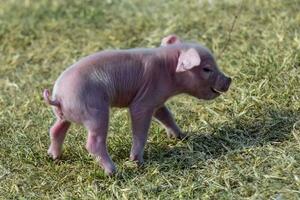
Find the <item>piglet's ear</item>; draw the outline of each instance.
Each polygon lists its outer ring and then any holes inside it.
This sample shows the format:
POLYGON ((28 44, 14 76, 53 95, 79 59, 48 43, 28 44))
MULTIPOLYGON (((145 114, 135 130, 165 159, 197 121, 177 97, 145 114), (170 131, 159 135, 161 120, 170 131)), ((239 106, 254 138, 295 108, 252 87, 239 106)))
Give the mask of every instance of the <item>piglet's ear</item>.
POLYGON ((174 35, 170 35, 165 37, 164 37, 161 42, 161 46, 165 46, 173 44, 177 44, 181 43, 181 42, 178 36, 174 35))
POLYGON ((196 66, 200 65, 201 60, 199 55, 197 51, 193 48, 191 48, 186 51, 182 51, 179 56, 178 60, 177 69, 176 67, 176 72, 183 72, 191 69, 196 66))

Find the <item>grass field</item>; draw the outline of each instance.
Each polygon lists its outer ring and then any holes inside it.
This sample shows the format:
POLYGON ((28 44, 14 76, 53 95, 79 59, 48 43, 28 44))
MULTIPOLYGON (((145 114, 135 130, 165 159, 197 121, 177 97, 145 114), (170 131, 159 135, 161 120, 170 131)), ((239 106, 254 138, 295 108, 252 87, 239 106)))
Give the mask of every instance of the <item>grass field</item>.
POLYGON ((300 199, 300 14, 300 4, 299 0, 207 1, 203 0, 173 1, 130 0, 124 1, 88 1, 2 0, 0 4, 0 199, 52 199, 56 198, 73 199, 226 199, 300 199), (103 49, 108 49, 158 46, 162 37, 174 32, 186 40, 196 40, 212 49, 222 70, 234 79, 231 89, 227 94, 213 101, 205 102, 183 95, 171 99, 167 104, 173 112, 180 127, 191 136, 187 141, 168 140, 163 128, 153 122, 145 154, 145 167, 138 169, 128 160, 131 143, 130 126, 126 109, 112 109, 109 138, 109 150, 119 172, 113 177, 106 177, 97 163, 87 152, 85 148, 86 131, 81 126, 73 125, 66 139, 62 160, 54 162, 46 155, 49 142, 48 130, 54 120, 50 107, 45 105, 41 95, 44 88, 51 89, 55 80, 62 71, 81 57, 103 49), (223 54, 221 53, 226 43, 235 15, 238 15, 229 43, 223 54))

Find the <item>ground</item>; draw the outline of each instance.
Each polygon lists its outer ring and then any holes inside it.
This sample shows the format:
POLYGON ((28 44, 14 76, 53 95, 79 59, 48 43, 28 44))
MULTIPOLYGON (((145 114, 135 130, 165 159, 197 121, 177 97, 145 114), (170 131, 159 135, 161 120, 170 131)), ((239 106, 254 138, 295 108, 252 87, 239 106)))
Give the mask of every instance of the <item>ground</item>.
POLYGON ((300 0, 279 1, 275 0, 259 0, 253 1, 241 0, 207 1, 203 0, 145 1, 132 0, 122 1, 113 0, 99 1, 58 1, 9 0, 1 2, 0 11, 0 186, 0 199, 105 199, 110 198, 121 199, 300 199, 300 21, 300 0), (126 109, 112 109, 109 136, 109 150, 118 168, 118 173, 112 177, 105 176, 98 164, 87 152, 84 147, 87 133, 82 126, 73 125, 66 139, 62 160, 54 162, 47 155, 49 140, 48 130, 54 121, 54 117, 50 107, 45 104, 42 98, 42 91, 46 88, 52 89, 53 83, 62 71, 81 57, 105 49, 109 49, 158 46, 162 37, 174 32, 186 40, 201 42, 214 52, 221 69, 233 78, 233 83, 229 92, 213 101, 202 101, 183 95, 171 99, 167 104, 174 114, 179 125, 190 137, 185 141, 178 141, 167 138, 163 128, 156 123, 151 124, 150 136, 145 153, 145 165, 141 168, 136 168, 128 159, 131 141, 130 126, 126 109))

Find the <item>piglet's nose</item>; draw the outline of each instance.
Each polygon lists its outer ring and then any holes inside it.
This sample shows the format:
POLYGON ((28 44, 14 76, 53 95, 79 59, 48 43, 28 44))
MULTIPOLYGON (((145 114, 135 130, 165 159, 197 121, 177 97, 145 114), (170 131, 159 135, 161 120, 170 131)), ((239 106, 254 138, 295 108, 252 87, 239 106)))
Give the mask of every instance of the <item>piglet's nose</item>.
POLYGON ((231 77, 227 77, 227 80, 229 87, 232 81, 232 78, 231 77))
POLYGON ((231 84, 232 80, 230 77, 226 77, 226 79, 225 83, 223 87, 223 90, 224 92, 228 91, 229 88, 231 84))

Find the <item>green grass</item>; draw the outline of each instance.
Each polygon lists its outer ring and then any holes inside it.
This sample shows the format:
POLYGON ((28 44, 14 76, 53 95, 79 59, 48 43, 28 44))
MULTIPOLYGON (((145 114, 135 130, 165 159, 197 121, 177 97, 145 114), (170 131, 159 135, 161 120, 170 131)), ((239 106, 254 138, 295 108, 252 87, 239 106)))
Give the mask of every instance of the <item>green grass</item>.
POLYGON ((1 1, 0 12, 0 199, 52 199, 56 198, 77 199, 229 199, 300 199, 300 25, 300 0, 211 1, 181 0, 167 1, 136 0, 120 1, 74 1, 70 0, 60 1, 7 0, 1 1), (159 45, 161 38, 171 33, 176 33, 185 39, 198 41, 212 49, 218 59, 219 67, 235 79, 228 94, 210 102, 199 101, 189 96, 174 97, 167 103, 173 112, 180 127, 191 136, 187 141, 178 141, 167 139, 164 130, 156 123, 151 124, 150 136, 145 153, 145 166, 138 170, 128 160, 131 140, 130 127, 126 110, 112 109, 109 138, 109 150, 118 168, 118 174, 111 178, 105 176, 95 160, 85 150, 86 131, 80 126, 73 125, 66 139, 62 160, 54 162, 46 154, 49 143, 48 129, 54 121, 54 117, 49 106, 43 102, 41 93, 44 88, 51 88, 58 75, 67 67, 83 56, 105 49, 144 47, 154 47, 159 45), (242 1, 243 9, 236 22, 228 47, 222 55, 234 17, 238 12, 242 1))

